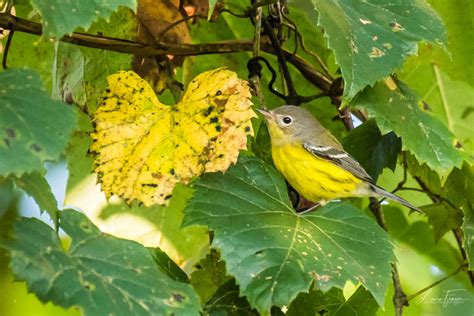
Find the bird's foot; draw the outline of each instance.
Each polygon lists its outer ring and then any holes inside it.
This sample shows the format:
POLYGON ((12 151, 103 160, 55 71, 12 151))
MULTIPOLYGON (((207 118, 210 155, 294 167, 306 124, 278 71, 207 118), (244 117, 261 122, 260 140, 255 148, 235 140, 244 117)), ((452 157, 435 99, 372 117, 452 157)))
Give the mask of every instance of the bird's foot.
POLYGON ((300 215, 307 213, 308 213, 311 211, 312 211, 321 206, 323 206, 327 204, 327 201, 322 200, 313 204, 308 207, 304 208, 301 208, 297 210, 297 214, 300 215))

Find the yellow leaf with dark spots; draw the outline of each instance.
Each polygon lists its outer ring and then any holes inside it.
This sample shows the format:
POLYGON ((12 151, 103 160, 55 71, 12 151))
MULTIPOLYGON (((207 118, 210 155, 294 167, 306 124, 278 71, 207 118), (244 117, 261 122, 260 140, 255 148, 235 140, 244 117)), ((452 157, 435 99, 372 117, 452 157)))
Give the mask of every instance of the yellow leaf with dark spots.
POLYGON ((204 172, 224 171, 237 161, 239 150, 246 148, 247 135, 253 135, 250 119, 256 115, 251 108, 250 91, 246 82, 239 79, 235 73, 223 68, 199 74, 190 84, 181 101, 177 105, 168 106, 160 103, 150 86, 135 73, 123 71, 108 77, 108 88, 105 96, 94 117, 95 130, 92 134, 91 152, 95 154, 94 169, 98 174, 102 189, 107 196, 116 195, 128 202, 136 199, 148 206, 155 204, 166 204, 175 186, 179 182, 186 184, 204 172))

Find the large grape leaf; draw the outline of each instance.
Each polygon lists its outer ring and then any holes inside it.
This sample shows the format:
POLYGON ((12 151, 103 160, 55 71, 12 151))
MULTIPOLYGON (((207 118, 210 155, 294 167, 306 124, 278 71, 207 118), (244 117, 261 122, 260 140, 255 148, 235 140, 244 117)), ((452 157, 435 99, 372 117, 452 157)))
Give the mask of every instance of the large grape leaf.
POLYGON ((7 176, 11 174, 20 177, 25 173, 44 170, 42 165, 46 161, 56 161, 68 143, 76 124, 76 113, 73 109, 62 102, 52 100, 44 90, 38 74, 32 70, 22 69, 10 69, 0 73, 0 172, 0 176, 7 176))
POLYGON ((176 280, 166 272, 166 267, 159 267, 148 249, 135 242, 116 238, 102 233, 82 214, 76 211, 66 210, 61 213, 61 227, 72 239, 72 243, 68 251, 62 248, 60 239, 51 228, 37 219, 22 218, 14 227, 13 240, 4 242, 3 246, 11 253, 11 267, 17 278, 26 281, 30 291, 36 294, 42 302, 50 302, 67 308, 73 306, 79 307, 87 315, 167 315, 171 314, 182 315, 198 315, 200 309, 199 298, 190 285, 176 280))
POLYGON ((155 204, 166 204, 171 197, 173 189, 177 183, 187 184, 194 177, 204 172, 224 171, 232 164, 236 162, 239 150, 246 148, 247 135, 253 135, 250 119, 256 115, 251 109, 250 92, 248 85, 233 72, 223 67, 199 75, 189 85, 185 94, 177 105, 167 106, 160 103, 149 84, 133 72, 121 72, 115 75, 109 76, 109 86, 104 100, 97 110, 94 117, 95 131, 91 136, 94 142, 90 148, 96 155, 94 164, 104 191, 109 196, 114 194, 123 198, 128 202, 137 200, 148 206, 155 204))
POLYGON ((49 37, 58 39, 67 34, 71 34, 76 28, 81 27, 86 29, 96 20, 100 17, 106 19, 121 6, 127 7, 135 10, 136 6, 136 0, 110 0, 106 1, 84 0, 72 0, 68 1, 56 0, 42 1, 44 0, 31 0, 31 4, 39 11, 43 19, 43 34, 49 37))
POLYGON ((370 0, 366 1, 352 0, 312 0, 319 17, 317 22, 319 26, 323 28, 330 48, 334 50, 336 61, 339 65, 345 82, 344 97, 348 99, 352 98, 367 85, 372 85, 378 80, 387 76, 396 68, 401 66, 406 57, 417 53, 417 41, 427 41, 435 43, 442 43, 446 41, 446 35, 441 20, 434 11, 421 1, 413 0, 370 0))
POLYGON ((356 98, 352 104, 353 106, 366 110, 371 118, 375 118, 378 126, 383 134, 393 131, 402 139, 402 148, 413 153, 418 160, 422 163, 426 163, 429 167, 439 173, 442 177, 447 175, 455 167, 461 167, 463 160, 466 156, 460 149, 455 148, 456 140, 454 136, 442 122, 430 113, 422 109, 423 104, 416 94, 402 82, 397 82, 398 86, 394 90, 384 83, 379 83, 372 87, 368 87, 356 98))
POLYGON ((271 167, 256 158, 243 156, 237 165, 231 168, 224 174, 217 173, 204 175, 194 184, 195 192, 188 204, 183 225, 205 225, 215 232, 212 246, 220 250, 229 274, 234 275, 240 287, 242 294, 247 296, 250 303, 262 313, 267 313, 272 305, 281 306, 288 305, 300 292, 308 291, 313 280, 321 290, 326 291, 333 287, 342 288, 347 280, 362 283, 373 295, 378 303, 382 305, 390 276, 390 264, 394 259, 392 246, 386 233, 369 218, 348 203, 333 203, 314 212, 303 215, 296 214, 290 204, 284 179, 271 167))

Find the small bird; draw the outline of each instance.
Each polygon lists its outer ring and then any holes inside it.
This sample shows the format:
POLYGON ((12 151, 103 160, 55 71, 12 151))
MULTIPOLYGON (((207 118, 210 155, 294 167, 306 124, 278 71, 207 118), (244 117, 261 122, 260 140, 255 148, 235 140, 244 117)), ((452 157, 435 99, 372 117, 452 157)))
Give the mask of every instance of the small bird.
POLYGON ((265 117, 271 138, 272 155, 275 166, 298 193, 310 201, 322 205, 334 199, 349 197, 361 197, 368 196, 389 198, 400 203, 413 210, 421 212, 418 208, 401 198, 380 188, 359 163, 345 151, 337 139, 317 121, 311 113, 300 107, 288 105, 284 105, 270 111, 264 110, 257 110, 265 117))

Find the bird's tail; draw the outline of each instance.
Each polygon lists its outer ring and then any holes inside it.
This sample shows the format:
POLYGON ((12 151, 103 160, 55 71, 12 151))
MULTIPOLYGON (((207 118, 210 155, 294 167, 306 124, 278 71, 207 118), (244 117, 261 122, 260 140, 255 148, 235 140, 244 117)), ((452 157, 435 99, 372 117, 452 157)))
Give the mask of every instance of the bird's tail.
POLYGON ((370 185, 370 190, 377 195, 393 200, 411 209, 420 213, 425 214, 420 209, 414 206, 404 199, 399 197, 396 195, 386 191, 383 189, 373 184, 370 185))

